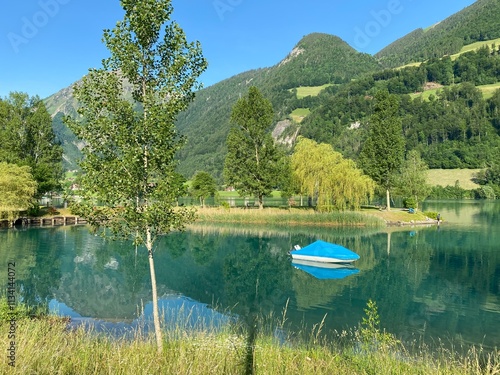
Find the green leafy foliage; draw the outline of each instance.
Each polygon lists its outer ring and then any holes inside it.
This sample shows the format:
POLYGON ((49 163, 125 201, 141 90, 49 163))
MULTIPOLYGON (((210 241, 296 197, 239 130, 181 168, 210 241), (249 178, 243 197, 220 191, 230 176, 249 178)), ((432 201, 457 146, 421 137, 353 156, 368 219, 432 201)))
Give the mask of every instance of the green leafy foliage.
POLYGON ((367 202, 374 192, 375 182, 361 172, 352 160, 344 159, 340 153, 334 151, 329 144, 318 144, 314 141, 299 136, 292 158, 292 175, 300 195, 306 195, 310 197, 317 197, 317 208, 321 211, 326 211, 352 209, 359 209, 362 204, 367 202))
POLYGON ((227 185, 234 187, 240 195, 245 196, 250 195, 258 198, 260 208, 263 208, 263 197, 270 194, 280 181, 281 161, 285 156, 275 144, 269 131, 274 117, 272 105, 255 86, 251 86, 247 95, 238 101, 233 108, 231 119, 234 124, 227 138, 227 145, 228 151, 224 166, 224 174, 227 185))
POLYGON ((203 171, 199 171, 193 178, 191 188, 191 194, 195 197, 199 199, 202 206, 202 208, 205 204, 205 198, 212 196, 217 192, 217 185, 215 179, 208 173, 203 171))
POLYGON ((444 187, 439 185, 432 187, 428 198, 435 199, 458 199, 473 198, 471 191, 462 188, 458 182, 454 186, 448 185, 444 187))
POLYGON ((51 124, 52 120, 43 102, 37 97, 30 97, 25 93, 13 92, 4 100, 0 99, 0 161, 10 163, 29 166, 32 174, 37 183, 37 197, 59 188, 59 181, 62 176, 62 150, 55 137, 51 124))
POLYGON ((418 151, 412 149, 406 156, 401 168, 400 174, 397 180, 397 191, 401 196, 405 197, 405 208, 418 208, 420 203, 429 195, 431 187, 427 183, 427 173, 428 167, 425 162, 423 162, 418 151))
POLYGON ((378 350, 383 351, 395 348, 400 344, 400 341, 393 335, 380 328, 380 318, 377 305, 375 301, 369 300, 365 309, 365 315, 362 319, 360 330, 359 332, 360 338, 365 350, 371 350, 369 351, 378 350))
POLYGON ((404 155, 405 141, 402 134, 401 120, 398 114, 399 106, 398 97, 391 95, 386 91, 379 91, 375 96, 375 108, 370 123, 368 131, 368 137, 364 142, 360 157, 361 164, 365 173, 369 175, 380 187, 387 191, 387 209, 390 209, 389 191, 397 185, 397 175, 402 165, 404 155))
POLYGON ((32 174, 30 166, 19 166, 15 164, 9 164, 4 162, 0 162, 0 219, 12 222, 16 220, 20 212, 28 210, 33 204, 35 195, 37 188, 37 184, 32 174))

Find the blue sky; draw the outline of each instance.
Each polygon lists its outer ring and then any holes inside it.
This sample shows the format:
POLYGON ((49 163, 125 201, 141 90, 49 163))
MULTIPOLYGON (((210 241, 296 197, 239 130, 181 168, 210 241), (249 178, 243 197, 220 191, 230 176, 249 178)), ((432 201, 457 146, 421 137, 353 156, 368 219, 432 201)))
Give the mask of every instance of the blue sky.
MULTIPOLYGON (((190 41, 199 40, 209 64, 208 69, 200 79, 206 87, 239 73, 252 69, 273 66, 283 59, 303 36, 313 32, 321 32, 339 36, 359 51, 373 54, 392 42, 419 27, 428 27, 472 4, 475 0, 374 0, 370 1, 352 0, 267 0, 173 0, 174 13, 172 18, 180 24, 190 41)), ((112 28, 123 16, 119 0, 3 0, 0 18, 0 97, 6 97, 10 91, 21 91, 44 98, 71 84, 86 74, 89 68, 100 67, 101 60, 109 55, 101 40, 103 28, 112 28)))

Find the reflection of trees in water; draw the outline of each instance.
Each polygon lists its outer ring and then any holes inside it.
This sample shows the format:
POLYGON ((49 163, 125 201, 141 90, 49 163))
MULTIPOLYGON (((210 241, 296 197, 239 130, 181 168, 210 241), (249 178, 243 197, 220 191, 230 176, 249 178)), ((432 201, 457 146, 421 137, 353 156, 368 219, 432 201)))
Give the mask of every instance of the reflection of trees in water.
MULTIPOLYGON (((162 239, 156 251, 157 279, 160 290, 176 292, 211 306, 224 313, 229 309, 246 320, 247 327, 254 326, 253 322, 256 317, 280 316, 288 298, 287 329, 300 330, 318 323, 326 316, 324 331, 354 327, 360 322, 368 299, 376 300, 383 327, 404 338, 418 335, 447 337, 447 329, 481 340, 485 333, 487 345, 500 337, 500 328, 496 322, 500 308, 500 269, 499 234, 482 232, 491 229, 482 227, 465 232, 443 224, 441 227, 397 229, 391 233, 391 252, 387 253, 388 237, 387 231, 374 234, 362 229, 328 229, 322 239, 343 245, 362 256, 355 264, 360 273, 342 280, 319 280, 291 266, 287 252, 295 244, 306 245, 319 237, 314 233, 308 234, 301 231, 282 232, 278 235, 266 231, 236 232, 207 230, 173 234, 162 239)), ((86 228, 68 227, 30 230, 25 232, 1 232, 4 259, 15 255, 18 279, 32 300, 56 297, 84 315, 122 318, 135 316, 137 306, 150 300, 147 264, 140 255, 135 259, 133 246, 103 240, 88 234, 86 228), (113 269, 113 258, 118 266, 113 269)), ((496 215, 496 209, 492 209, 485 215, 496 215)))
POLYGON ((405 262, 406 274, 402 275, 411 288, 412 301, 409 301, 408 320, 407 325, 411 332, 460 340, 460 334, 472 341, 481 342, 486 346, 492 347, 500 336, 500 331, 497 322, 500 309, 498 287, 500 283, 500 253, 494 250, 499 242, 492 246, 491 241, 479 237, 478 233, 444 229, 439 231, 432 229, 417 231, 418 244, 413 247, 406 246, 409 257, 405 262), (455 336, 449 337, 451 331, 455 336))
POLYGON ((141 253, 145 249, 139 249, 138 259, 135 258, 135 248, 131 242, 114 242, 80 232, 74 238, 75 244, 68 244, 65 263, 63 267, 60 287, 55 294, 56 298, 83 316, 88 316, 103 319, 134 319, 143 301, 148 302, 150 298, 147 261, 145 257, 141 257, 141 253))
MULTIPOLYGON (((495 230, 500 220, 500 203, 497 201, 492 202, 488 201, 481 204, 481 210, 473 215, 473 220, 482 224, 484 229, 486 229, 488 233, 500 235, 498 230, 495 230)), ((500 239, 499 237, 496 238, 500 239)))
POLYGON ((30 305, 35 305, 41 303, 46 303, 51 298, 53 290, 58 287, 60 280, 60 247, 52 245, 53 237, 61 239, 62 232, 54 228, 49 229, 33 229, 25 230, 11 229, 0 232, 1 255, 0 266, 1 264, 0 274, 3 280, 7 280, 7 263, 11 261, 15 262, 16 283, 18 288, 22 293, 22 297, 25 302, 30 305))

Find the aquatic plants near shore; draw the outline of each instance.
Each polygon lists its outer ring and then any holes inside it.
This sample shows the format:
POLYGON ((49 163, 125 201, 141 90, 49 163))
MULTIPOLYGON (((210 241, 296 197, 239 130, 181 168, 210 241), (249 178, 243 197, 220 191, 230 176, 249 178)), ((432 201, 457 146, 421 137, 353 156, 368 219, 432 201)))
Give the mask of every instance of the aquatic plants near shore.
POLYGON ((208 222, 213 223, 256 224, 260 224, 280 226, 322 226, 326 227, 345 226, 381 227, 386 224, 378 218, 359 212, 348 211, 340 212, 319 213, 311 209, 288 209, 290 210, 271 208, 266 208, 262 210, 256 209, 248 209, 234 208, 230 209, 218 208, 204 208, 197 211, 197 222, 204 223, 208 222))

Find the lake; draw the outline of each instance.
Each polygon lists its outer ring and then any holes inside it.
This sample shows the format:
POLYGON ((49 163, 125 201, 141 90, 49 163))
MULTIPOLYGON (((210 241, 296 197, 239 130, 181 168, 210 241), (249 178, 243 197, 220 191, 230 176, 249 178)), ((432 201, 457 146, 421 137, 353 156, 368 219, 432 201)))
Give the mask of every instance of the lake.
MULTIPOLYGON (((500 344, 500 202, 471 201, 425 202, 424 210, 439 212, 444 221, 440 226, 386 228, 382 230, 349 228, 332 229, 318 228, 292 228, 288 230, 276 228, 195 225, 184 233, 174 233, 162 239, 157 248, 155 260, 160 304, 168 326, 186 325, 189 330, 198 327, 217 327, 232 319, 258 315, 280 317, 286 308, 286 331, 307 331, 324 320, 323 334, 327 335, 358 326, 365 314, 366 302, 371 299, 377 303, 382 327, 406 342, 416 340, 427 343, 480 344, 490 349, 500 344), (293 266, 287 253, 296 244, 304 246, 318 238, 343 245, 360 255, 353 272, 332 273, 333 279, 320 279, 302 269, 293 266)), ((46 301, 55 313, 72 317, 73 324, 95 324, 104 329, 118 332, 139 326, 151 318, 149 269, 145 250, 128 243, 111 242, 90 234, 86 227, 69 226, 64 227, 0 230, 0 278, 7 284, 7 263, 15 260, 17 285, 24 300, 32 304, 46 301)))

